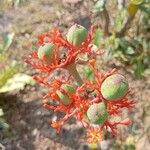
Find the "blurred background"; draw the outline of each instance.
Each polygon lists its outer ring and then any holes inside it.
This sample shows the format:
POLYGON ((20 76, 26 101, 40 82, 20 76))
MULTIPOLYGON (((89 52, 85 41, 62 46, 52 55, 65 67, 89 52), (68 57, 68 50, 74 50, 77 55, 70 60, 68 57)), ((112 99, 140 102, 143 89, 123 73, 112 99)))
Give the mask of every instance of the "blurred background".
MULTIPOLYGON (((13 150, 86 150, 92 149, 107 150, 148 150, 150 147, 150 75, 150 0, 63 0, 0 0, 0 149, 13 150), (55 130, 51 128, 49 124, 52 118, 60 114, 55 114, 51 111, 45 110, 42 106, 41 99, 44 93, 46 93, 46 89, 35 82, 30 76, 35 72, 31 67, 24 64, 24 59, 31 50, 35 49, 37 40, 37 36, 41 33, 47 32, 56 27, 60 29, 62 33, 66 34, 67 30, 75 23, 79 23, 89 29, 92 24, 97 27, 95 41, 94 41, 97 46, 105 49, 105 54, 96 60, 101 64, 98 69, 107 70, 116 67, 123 74, 127 77, 132 91, 132 96, 136 101, 134 108, 129 112, 125 111, 125 115, 130 116, 132 121, 132 125, 128 127, 120 127, 118 136, 114 138, 110 136, 105 139, 95 147, 86 143, 84 129, 73 119, 69 120, 65 125, 60 135, 56 134, 55 130)), ((90 74, 87 70, 80 69, 79 65, 79 71, 81 70, 81 74, 90 74)))

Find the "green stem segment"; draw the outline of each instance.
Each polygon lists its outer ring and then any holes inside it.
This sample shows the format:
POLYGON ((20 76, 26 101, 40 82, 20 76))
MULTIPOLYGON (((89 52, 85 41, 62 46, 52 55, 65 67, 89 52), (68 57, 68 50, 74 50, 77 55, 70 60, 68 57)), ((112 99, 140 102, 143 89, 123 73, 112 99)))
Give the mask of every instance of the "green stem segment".
POLYGON ((78 72, 76 68, 76 64, 72 63, 73 64, 68 64, 70 65, 66 66, 65 70, 66 68, 69 72, 74 78, 80 87, 83 83, 83 81, 78 72))

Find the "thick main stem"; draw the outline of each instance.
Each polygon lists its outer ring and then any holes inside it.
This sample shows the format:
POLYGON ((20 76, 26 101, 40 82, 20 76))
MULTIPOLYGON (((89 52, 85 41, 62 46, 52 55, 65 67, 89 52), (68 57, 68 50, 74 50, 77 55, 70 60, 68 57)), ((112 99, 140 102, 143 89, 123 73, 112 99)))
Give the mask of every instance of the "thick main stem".
POLYGON ((66 68, 69 72, 74 78, 80 87, 83 83, 83 81, 78 72, 76 68, 76 66, 73 62, 72 64, 70 64, 67 66, 66 66, 65 70, 66 68))
POLYGON ((109 34, 109 28, 110 20, 108 12, 106 8, 104 6, 104 10, 102 12, 102 16, 103 20, 102 24, 105 36, 108 36, 109 34))

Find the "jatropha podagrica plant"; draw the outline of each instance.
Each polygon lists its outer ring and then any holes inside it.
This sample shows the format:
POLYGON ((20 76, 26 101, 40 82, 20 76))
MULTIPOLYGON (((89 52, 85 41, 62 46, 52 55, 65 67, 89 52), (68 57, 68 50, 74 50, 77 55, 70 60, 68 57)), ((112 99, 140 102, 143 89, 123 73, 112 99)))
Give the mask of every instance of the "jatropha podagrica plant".
POLYGON ((38 82, 44 85, 49 91, 45 94, 43 98, 43 106, 47 109, 53 110, 55 112, 59 111, 64 113, 63 117, 51 122, 51 126, 56 129, 58 133, 60 132, 62 127, 67 120, 72 117, 76 118, 82 125, 87 131, 87 141, 90 143, 97 143, 103 138, 106 133, 107 129, 111 130, 113 135, 116 135, 118 125, 129 125, 130 123, 129 117, 120 121, 114 122, 111 121, 113 117, 120 115, 122 109, 125 108, 130 109, 134 103, 134 100, 128 100, 129 91, 129 87, 128 83, 126 79, 123 75, 119 74, 116 69, 112 69, 112 70, 105 73, 101 73, 96 66, 96 55, 102 55, 104 51, 96 47, 93 43, 95 28, 92 26, 90 31, 79 25, 76 24, 71 27, 66 35, 61 34, 59 30, 55 29, 50 32, 38 36, 38 47, 37 51, 33 51, 30 55, 25 61, 28 65, 29 64, 39 72, 35 75, 33 75, 34 79, 38 82), (76 68, 77 64, 84 65, 89 65, 92 70, 94 77, 92 80, 82 79, 78 72, 76 68), (60 69, 60 68, 68 71, 68 74, 61 73, 58 77, 54 76, 53 72, 60 69), (84 54, 87 56, 85 60, 80 56, 84 54))

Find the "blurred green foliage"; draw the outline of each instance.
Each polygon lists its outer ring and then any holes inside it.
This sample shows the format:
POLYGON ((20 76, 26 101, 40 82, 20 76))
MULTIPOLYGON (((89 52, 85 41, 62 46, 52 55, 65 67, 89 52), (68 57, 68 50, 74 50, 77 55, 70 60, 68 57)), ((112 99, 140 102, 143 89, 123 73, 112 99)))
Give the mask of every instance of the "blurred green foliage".
POLYGON ((14 34, 14 33, 10 34, 6 34, 3 39, 2 43, 0 45, 0 89, 4 86, 9 79, 13 77, 13 75, 17 73, 19 71, 20 65, 15 61, 14 61, 10 63, 8 60, 8 58, 7 51, 10 46, 13 40, 14 34))
POLYGON ((11 8, 12 7, 16 7, 24 5, 27 1, 30 1, 28 0, 0 0, 0 9, 11 8))
POLYGON ((103 11, 107 0, 98 0, 95 5, 94 8, 94 12, 98 13, 99 12, 103 11))
MULTIPOLYGON (((35 83, 33 79, 29 76, 25 74, 21 73, 21 65, 14 60, 15 61, 10 62, 9 59, 8 54, 8 50, 13 41, 14 35, 14 33, 9 33, 11 34, 5 34, 0 45, 0 94, 3 93, 11 91, 17 89, 23 89, 26 84, 33 84, 35 83)), ((8 128, 8 125, 2 117, 3 117, 3 111, 0 107, 0 128, 8 128)))
MULTIPOLYGON (((17 73, 19 68, 17 63, 15 62, 14 62, 11 64, 10 65, 7 61, 8 57, 7 55, 7 51, 11 44, 13 40, 14 34, 14 33, 10 34, 5 34, 5 36, 3 38, 2 42, 0 44, 0 89, 4 86, 8 79, 12 78, 12 76, 16 73, 17 73)), ((7 123, 6 123, 4 118, 3 117, 4 113, 3 115, 3 111, 0 107, 0 128, 3 129, 7 129, 9 127, 7 123)))
POLYGON ((24 3, 28 0, 12 0, 14 6, 17 7, 23 3, 24 3))
POLYGON ((110 147, 110 150, 135 150, 136 149, 135 146, 135 140, 134 136, 130 135, 128 137, 124 142, 123 144, 120 140, 117 139, 115 144, 114 142, 114 144, 111 149, 110 147))
POLYGON ((8 129, 9 127, 9 125, 8 125, 3 117, 4 114, 2 109, 0 107, 0 129, 8 129))
POLYGON ((149 23, 150 17, 150 1, 148 0, 131 0, 128 6, 124 7, 118 11, 116 16, 114 22, 113 30, 110 32, 109 36, 105 37, 102 29, 97 29, 95 32, 94 41, 92 42, 100 48, 103 47, 106 49, 106 53, 110 55, 110 56, 114 56, 114 58, 120 62, 121 66, 127 67, 126 68, 126 69, 130 68, 131 72, 134 73, 135 77, 138 79, 142 78, 143 75, 145 71, 149 69, 150 63, 150 37, 148 34, 150 30, 150 21, 149 23), (132 29, 132 25, 134 26, 133 28, 136 28, 136 33, 133 33, 136 35, 131 37, 130 34, 123 34, 124 30, 129 26, 127 26, 128 22, 130 26, 132 29), (136 14, 137 13, 139 13, 138 23, 136 27, 135 27, 131 21, 136 14), (128 9, 129 7, 130 5, 130 10, 128 9))

